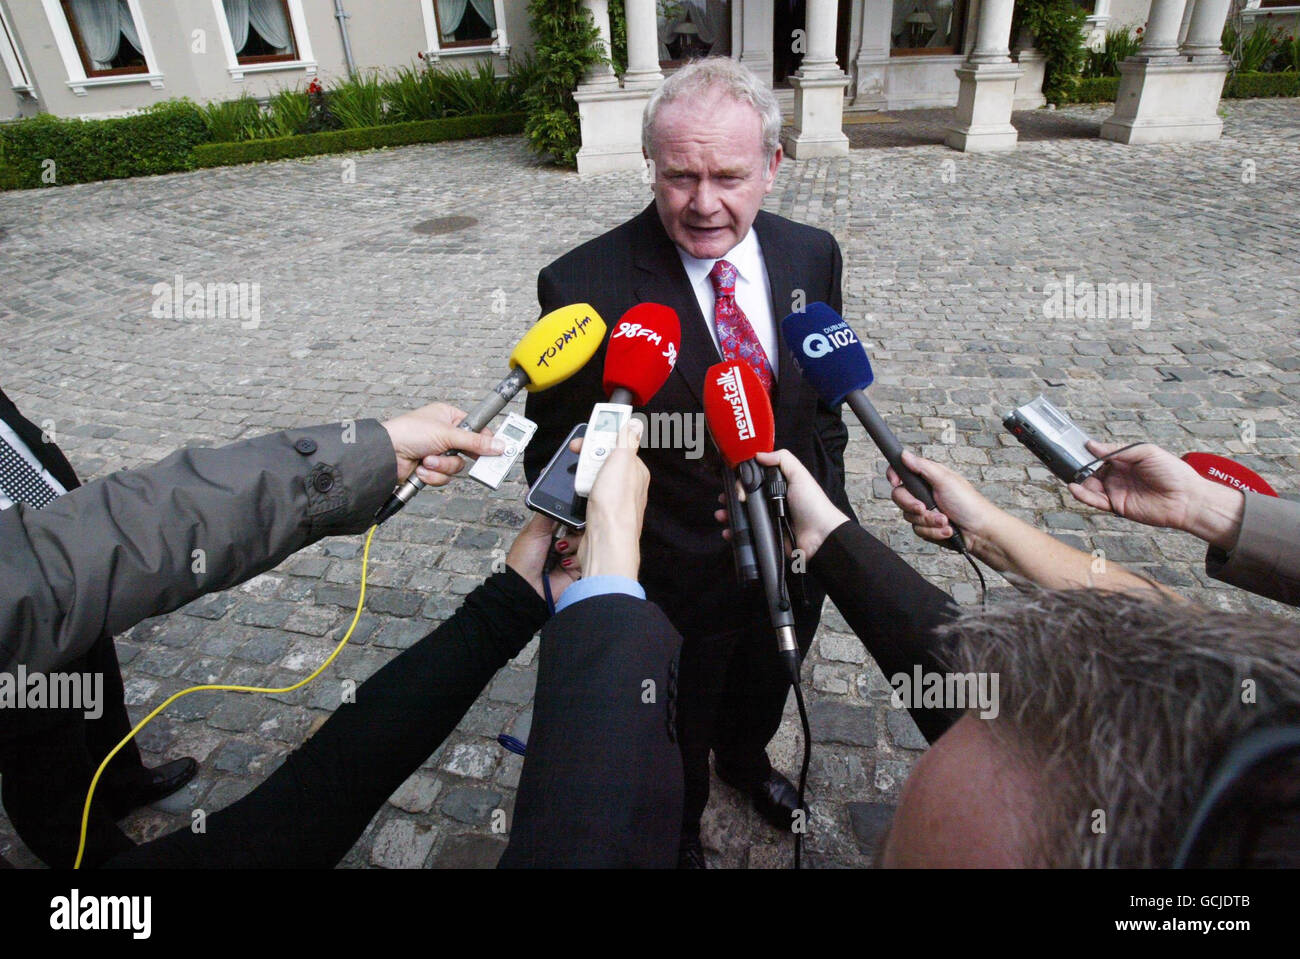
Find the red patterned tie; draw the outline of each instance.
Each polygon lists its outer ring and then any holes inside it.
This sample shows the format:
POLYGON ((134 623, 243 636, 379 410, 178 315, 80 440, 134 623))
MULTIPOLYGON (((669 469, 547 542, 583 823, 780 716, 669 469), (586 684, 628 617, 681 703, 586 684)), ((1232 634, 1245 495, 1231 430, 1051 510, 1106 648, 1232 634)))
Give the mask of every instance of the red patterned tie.
POLYGON ((766 391, 770 393, 773 381, 769 360, 750 323, 736 301, 735 288, 738 272, 735 266, 726 260, 717 260, 709 274, 715 293, 715 326, 721 351, 727 361, 744 360, 753 367, 766 391))

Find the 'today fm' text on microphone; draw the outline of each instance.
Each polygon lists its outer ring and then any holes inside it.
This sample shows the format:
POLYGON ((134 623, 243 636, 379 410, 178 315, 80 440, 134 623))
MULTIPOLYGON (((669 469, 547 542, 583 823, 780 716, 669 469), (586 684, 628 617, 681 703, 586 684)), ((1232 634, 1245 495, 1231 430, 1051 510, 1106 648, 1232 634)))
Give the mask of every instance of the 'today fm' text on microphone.
MULTIPOLYGON (((477 433, 487 425, 522 388, 534 393, 552 387, 570 378, 595 355, 604 337, 606 326, 599 314, 587 303, 564 306, 541 317, 516 345, 509 358, 511 371, 475 409, 458 425, 462 429, 477 433)), ((375 524, 381 524, 402 509, 425 485, 413 472, 409 479, 398 488, 376 515, 375 524)))
MULTIPOLYGON (((828 407, 837 411, 846 400, 876 445, 909 492, 931 510, 937 509, 931 488, 926 480, 903 464, 901 444, 869 400, 864 391, 874 380, 871 364, 863 346, 847 322, 826 303, 814 302, 803 312, 790 314, 781 323, 783 337, 805 379, 828 407)), ((959 529, 953 523, 954 535, 939 545, 965 554, 966 546, 959 529)))

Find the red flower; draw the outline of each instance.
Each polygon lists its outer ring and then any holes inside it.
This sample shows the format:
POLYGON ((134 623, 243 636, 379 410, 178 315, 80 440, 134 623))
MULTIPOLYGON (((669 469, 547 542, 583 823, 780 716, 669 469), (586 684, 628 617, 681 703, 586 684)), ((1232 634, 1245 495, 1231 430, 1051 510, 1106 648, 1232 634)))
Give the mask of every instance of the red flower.
POLYGON ((310 81, 306 91, 310 94, 318 94, 322 92, 322 86, 316 78, 310 81))
POLYGON ((1136 34, 1141 35, 1143 32, 1143 27, 1140 26, 1136 28, 1136 34))
POLYGON ((424 59, 424 53, 421 51, 417 51, 417 57, 422 60, 424 59))

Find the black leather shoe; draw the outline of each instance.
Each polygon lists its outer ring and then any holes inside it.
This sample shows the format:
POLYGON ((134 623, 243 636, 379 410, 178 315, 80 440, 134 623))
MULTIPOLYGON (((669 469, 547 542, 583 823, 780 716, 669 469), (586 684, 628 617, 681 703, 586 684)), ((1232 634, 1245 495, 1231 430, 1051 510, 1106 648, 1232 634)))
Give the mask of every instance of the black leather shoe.
POLYGON ((754 808, 766 822, 782 832, 791 832, 794 823, 793 816, 798 806, 798 790, 783 774, 772 768, 767 778, 756 785, 746 785, 729 776, 726 767, 719 763, 715 767, 719 777, 725 783, 749 795, 754 808))
POLYGON ((138 772, 134 772, 123 782, 114 783, 113 789, 106 799, 109 810, 115 819, 121 819, 137 808, 159 801, 179 790, 194 778, 198 770, 198 764, 194 758, 185 757, 151 769, 141 767, 138 772))
POLYGON ((707 869, 707 864, 699 836, 691 837, 683 836, 679 848, 678 869, 707 869))

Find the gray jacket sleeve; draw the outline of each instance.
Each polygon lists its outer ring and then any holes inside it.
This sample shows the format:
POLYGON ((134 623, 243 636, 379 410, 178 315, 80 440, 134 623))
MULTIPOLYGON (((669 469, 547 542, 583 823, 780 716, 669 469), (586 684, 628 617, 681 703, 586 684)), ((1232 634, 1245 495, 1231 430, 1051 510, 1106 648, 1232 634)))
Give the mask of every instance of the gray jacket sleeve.
POLYGON ((1210 546, 1206 556, 1206 572, 1213 578, 1293 606, 1300 606, 1300 503, 1246 491, 1243 520, 1236 544, 1227 552, 1210 546))
POLYGON ((395 486, 396 460, 388 433, 376 420, 362 420, 346 432, 342 424, 290 430, 215 449, 184 449, 148 468, 120 472, 78 488, 38 511, 17 506, 0 512, 0 670, 22 663, 32 670, 51 670, 85 652, 101 635, 113 635, 149 617, 171 611, 204 594, 227 588, 277 565, 288 555, 323 536, 362 532, 395 486))

